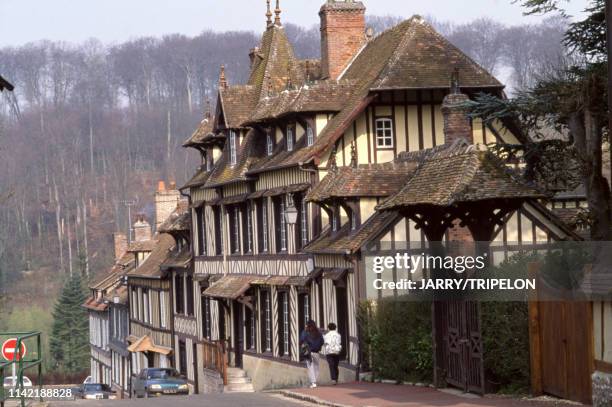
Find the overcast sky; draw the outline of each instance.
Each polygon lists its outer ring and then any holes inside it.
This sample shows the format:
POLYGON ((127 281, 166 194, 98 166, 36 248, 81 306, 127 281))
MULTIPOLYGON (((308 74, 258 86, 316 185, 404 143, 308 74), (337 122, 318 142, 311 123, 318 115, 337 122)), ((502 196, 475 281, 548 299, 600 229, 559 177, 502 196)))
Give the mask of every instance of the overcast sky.
MULTIPOLYGON (((13 46, 44 39, 80 42, 94 37, 106 42, 119 42, 144 35, 159 36, 171 33, 180 33, 193 36, 206 29, 218 31, 235 30, 245 30, 263 31, 265 24, 265 0, 39 0, 0 0, 0 46, 13 46)), ((364 0, 370 15, 396 15, 406 17, 417 14, 434 16, 438 20, 465 22, 481 16, 488 16, 507 24, 538 21, 542 17, 523 17, 521 8, 509 0, 364 0)), ((318 23, 318 11, 324 0, 281 0, 282 20, 306 26, 318 23)), ((571 0, 566 6, 569 13, 575 16, 585 8, 588 0, 571 0)))

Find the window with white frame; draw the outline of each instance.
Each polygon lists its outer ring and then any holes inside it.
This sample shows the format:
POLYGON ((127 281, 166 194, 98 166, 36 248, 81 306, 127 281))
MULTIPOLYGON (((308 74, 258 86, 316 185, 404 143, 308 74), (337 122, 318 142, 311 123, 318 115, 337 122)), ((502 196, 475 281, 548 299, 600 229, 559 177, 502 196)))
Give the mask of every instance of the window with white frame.
POLYGON ((238 205, 237 205, 232 208, 230 216, 231 216, 230 221, 231 239, 231 249, 232 253, 240 253, 240 209, 238 205))
POLYGON ((288 292, 281 292, 281 301, 282 311, 281 315, 282 319, 282 339, 283 343, 281 355, 285 356, 289 355, 290 350, 289 327, 289 307, 288 292))
POLYGON ((276 198, 274 202, 276 231, 277 242, 277 246, 276 248, 277 252, 283 252, 287 251, 288 240, 287 237, 287 226, 285 214, 286 210, 285 196, 280 197, 276 198))
POLYGON ((229 136, 230 152, 230 165, 236 165, 237 161, 237 140, 236 133, 234 130, 230 130, 229 136))
POLYGON ((306 246, 308 242, 308 205, 305 199, 302 197, 301 204, 301 226, 300 231, 301 235, 302 247, 306 246))
POLYGON ((160 324, 161 328, 166 328, 166 317, 167 313, 166 308, 166 298, 164 293, 160 291, 160 324))
POLYGON ((259 208, 259 219, 261 222, 261 227, 259 228, 260 238, 260 245, 261 243, 260 252, 262 253, 266 253, 269 251, 268 218, 268 212, 267 198, 263 198, 258 206, 259 208))
POLYGON ((263 314, 263 323, 264 343, 263 352, 272 352, 271 322, 271 312, 270 291, 261 291, 262 299, 261 298, 264 313, 263 314))
POLYGON ((307 126, 306 132, 307 140, 307 144, 308 146, 312 146, 314 143, 314 131, 313 127, 309 124, 307 126))
POLYGON ((269 129, 266 133, 266 147, 267 155, 270 156, 273 154, 274 145, 274 141, 270 130, 269 129))
POLYGON ((286 134, 287 140, 287 151, 291 152, 294 148, 294 131, 292 126, 288 126, 287 129, 287 136, 286 134))
POLYGON ((377 148, 393 148, 394 144, 394 138, 392 120, 388 118, 380 118, 375 121, 376 143, 377 148))
POLYGON ((253 206, 251 201, 248 201, 246 205, 243 206, 245 212, 243 220, 244 230, 243 243, 244 241, 244 249, 246 253, 253 253, 253 227, 252 210, 253 206))
POLYGON ((149 295, 148 290, 143 290, 143 301, 144 315, 144 319, 143 319, 145 323, 149 323, 150 321, 150 317, 149 310, 150 312, 149 301, 149 295))

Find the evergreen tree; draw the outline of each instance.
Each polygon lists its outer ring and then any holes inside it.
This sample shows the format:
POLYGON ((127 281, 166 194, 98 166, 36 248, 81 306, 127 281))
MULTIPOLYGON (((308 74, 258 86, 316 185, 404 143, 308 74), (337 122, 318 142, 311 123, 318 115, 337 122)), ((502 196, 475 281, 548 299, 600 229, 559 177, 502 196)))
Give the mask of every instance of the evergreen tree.
POLYGON ((50 349, 55 370, 67 373, 78 373, 89 368, 89 335, 87 311, 81 306, 86 300, 86 293, 80 272, 75 274, 67 279, 53 312, 53 323, 50 341, 50 349))

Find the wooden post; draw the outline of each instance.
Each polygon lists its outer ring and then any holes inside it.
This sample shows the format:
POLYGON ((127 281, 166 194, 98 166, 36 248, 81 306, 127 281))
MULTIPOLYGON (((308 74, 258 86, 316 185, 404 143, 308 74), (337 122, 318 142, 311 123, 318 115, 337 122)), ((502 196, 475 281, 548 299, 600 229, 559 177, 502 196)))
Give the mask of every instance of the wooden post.
POLYGON ((543 394, 542 356, 541 349, 541 337, 539 316, 538 289, 538 271, 541 266, 537 263, 528 263, 528 278, 536 280, 536 289, 534 293, 530 294, 528 302, 529 333, 530 353, 530 369, 531 391, 534 396, 538 396, 543 394))

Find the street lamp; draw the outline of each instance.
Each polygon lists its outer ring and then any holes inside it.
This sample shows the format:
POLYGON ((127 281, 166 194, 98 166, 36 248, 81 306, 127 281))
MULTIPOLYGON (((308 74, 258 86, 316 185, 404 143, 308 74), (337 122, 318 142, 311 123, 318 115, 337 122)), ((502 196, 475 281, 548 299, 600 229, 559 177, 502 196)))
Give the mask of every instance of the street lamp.
POLYGON ((294 194, 289 194, 288 196, 287 203, 287 207, 285 211, 285 218, 286 222, 290 225, 295 225, 297 221, 298 213, 298 211, 294 204, 293 195, 294 194))

